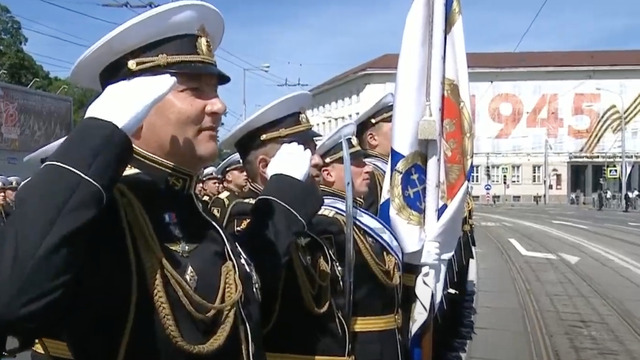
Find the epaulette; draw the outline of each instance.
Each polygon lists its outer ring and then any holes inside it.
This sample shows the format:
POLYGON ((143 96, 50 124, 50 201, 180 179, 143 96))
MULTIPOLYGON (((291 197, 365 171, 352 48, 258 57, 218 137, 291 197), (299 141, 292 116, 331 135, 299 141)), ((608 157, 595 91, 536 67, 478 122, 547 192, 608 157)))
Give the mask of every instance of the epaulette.
POLYGON ((202 201, 209 202, 213 199, 208 195, 204 195, 203 197, 202 195, 202 201))
POLYGON ((337 212, 333 210, 325 209, 321 209, 318 213, 318 215, 323 215, 329 217, 333 217, 335 216, 337 212))
POLYGON ((127 176, 135 174, 140 172, 140 170, 130 165, 128 165, 124 171, 122 175, 123 176, 127 176))
POLYGON ((224 199, 230 195, 230 192, 225 190, 226 191, 224 191, 218 195, 216 196, 222 199, 224 199))

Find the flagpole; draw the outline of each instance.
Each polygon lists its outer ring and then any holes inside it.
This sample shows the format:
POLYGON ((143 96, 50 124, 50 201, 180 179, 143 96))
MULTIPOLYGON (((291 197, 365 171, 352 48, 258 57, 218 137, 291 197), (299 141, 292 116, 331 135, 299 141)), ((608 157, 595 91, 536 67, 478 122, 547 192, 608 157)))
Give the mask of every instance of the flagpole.
MULTIPOLYGON (((445 39, 446 17, 445 0, 430 0, 430 39, 429 62, 427 76, 427 96, 425 100, 428 105, 425 122, 421 123, 431 131, 426 131, 422 139, 426 140, 427 172, 427 184, 425 216, 426 254, 423 250, 423 262, 435 268, 431 271, 440 272, 437 254, 429 254, 429 249, 435 249, 428 244, 437 241, 437 223, 440 204, 441 145, 442 137, 442 104, 445 58, 445 39)), ((433 356, 434 330, 434 323, 436 316, 435 302, 433 297, 429 309, 428 322, 422 340, 422 360, 431 360, 433 356)), ((436 290, 432 294, 437 295, 436 290)))

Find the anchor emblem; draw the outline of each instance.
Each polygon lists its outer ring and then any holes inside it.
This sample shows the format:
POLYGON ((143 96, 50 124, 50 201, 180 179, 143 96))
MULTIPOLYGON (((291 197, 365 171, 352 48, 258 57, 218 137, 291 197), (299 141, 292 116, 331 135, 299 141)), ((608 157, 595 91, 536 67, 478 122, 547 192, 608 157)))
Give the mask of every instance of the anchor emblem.
POLYGON ((410 224, 415 226, 422 225, 424 221, 424 212, 426 205, 426 155, 419 151, 414 151, 399 161, 391 177, 390 196, 391 204, 401 218, 405 220, 410 224))
POLYGON ((407 186, 407 188, 404 192, 404 196, 408 196, 412 199, 414 199, 414 193, 418 193, 419 197, 417 200, 416 204, 420 209, 424 210, 425 206, 425 200, 423 192, 426 188, 426 183, 420 183, 419 178, 420 180, 420 174, 417 173, 415 168, 412 167, 411 170, 412 176, 411 174, 410 179, 415 183, 416 187, 407 186))

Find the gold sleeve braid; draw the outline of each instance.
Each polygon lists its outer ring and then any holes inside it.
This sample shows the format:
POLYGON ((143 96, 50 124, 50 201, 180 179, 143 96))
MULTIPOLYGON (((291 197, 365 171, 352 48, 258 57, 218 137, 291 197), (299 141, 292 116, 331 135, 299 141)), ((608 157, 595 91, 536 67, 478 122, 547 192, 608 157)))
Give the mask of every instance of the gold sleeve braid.
MULTIPOLYGON (((198 296, 171 266, 162 253, 159 243, 145 210, 133 194, 123 185, 118 185, 115 190, 115 195, 124 218, 123 223, 129 242, 131 237, 131 232, 144 267, 147 281, 152 294, 154 305, 167 335, 176 346, 185 352, 201 355, 210 354, 220 348, 230 333, 242 292, 242 285, 234 264, 230 259, 222 265, 221 272, 220 288, 215 303, 210 303, 198 296), (163 273, 178 295, 182 303, 194 318, 211 321, 218 311, 222 311, 219 318, 220 326, 207 342, 199 345, 189 344, 181 334, 169 304, 163 279, 163 273), (194 309, 192 303, 196 303, 207 309, 207 313, 201 313, 194 309)), ((234 255, 227 253, 228 257, 234 255)))
MULTIPOLYGON (((377 256, 361 230, 355 227, 354 228, 353 234, 359 249, 371 269, 379 280, 385 285, 389 287, 397 287, 400 283, 401 275, 399 270, 399 266, 395 258, 384 249, 384 264, 377 256)), ((332 216, 337 219, 346 228, 346 219, 341 215, 336 213, 332 216)))

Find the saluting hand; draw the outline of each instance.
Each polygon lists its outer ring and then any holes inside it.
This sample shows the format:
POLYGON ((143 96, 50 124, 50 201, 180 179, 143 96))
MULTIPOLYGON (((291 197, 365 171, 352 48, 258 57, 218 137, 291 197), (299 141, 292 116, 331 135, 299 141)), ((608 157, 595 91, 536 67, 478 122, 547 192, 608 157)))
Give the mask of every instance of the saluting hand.
POLYGON ((310 150, 305 148, 297 143, 294 142, 283 144, 268 164, 266 171, 268 178, 277 174, 282 174, 290 176, 302 181, 306 180, 309 174, 312 155, 310 150))
POLYGON ((102 93, 88 108, 85 114, 85 118, 97 118, 111 122, 117 126, 129 135, 138 129, 153 107, 167 95, 175 85, 177 81, 175 77, 168 74, 136 77, 135 78, 118 82, 107 87, 102 93))
MULTIPOLYGON (((129 135, 139 128, 153 107, 167 95, 175 85, 177 81, 174 76, 167 74, 151 76, 144 76, 118 82, 107 87, 94 101, 88 108, 85 114, 85 118, 96 118, 111 122, 129 135)), ((40 159, 50 156, 67 137, 63 137, 26 156, 23 162, 40 162, 40 159)))

